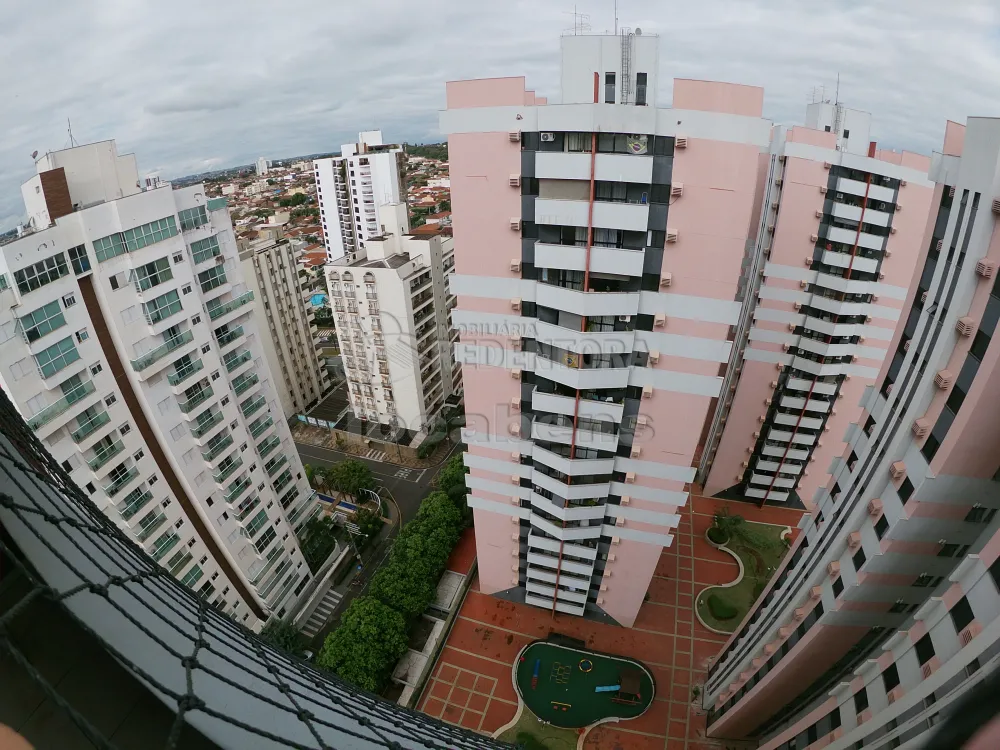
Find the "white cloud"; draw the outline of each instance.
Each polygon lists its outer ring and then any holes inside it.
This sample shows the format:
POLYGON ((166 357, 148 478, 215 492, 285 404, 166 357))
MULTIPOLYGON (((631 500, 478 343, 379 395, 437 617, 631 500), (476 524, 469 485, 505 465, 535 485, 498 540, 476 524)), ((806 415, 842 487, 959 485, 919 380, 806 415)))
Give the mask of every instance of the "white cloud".
MULTIPOLYGON (((502 4, 433 0, 417 3, 381 0, 350 4, 305 0, 290 4, 245 0, 237 4, 183 0, 93 0, 87 3, 37 0, 29 14, 9 2, 0 8, 0 70, 4 70, 0 123, 0 217, 22 212, 18 185, 34 172, 29 153, 67 146, 66 117, 71 117, 78 142, 116 138, 122 151, 135 151, 142 170, 173 176, 222 165, 335 149, 361 129, 381 127, 389 139, 437 139, 437 110, 443 107, 445 80, 525 74, 529 86, 554 98, 558 91, 559 35, 573 24, 566 4, 519 0, 502 4)), ((940 145, 945 120, 998 113, 1000 70, 1000 6, 993 0, 866 0, 701 0, 695 4, 619 1, 621 23, 661 35, 661 102, 668 101, 672 77, 719 79, 765 87, 765 115, 779 122, 800 122, 812 88, 823 84, 831 94, 839 71, 841 100, 874 114, 873 137, 886 146, 928 152, 940 145)), ((605 0, 578 0, 595 32, 612 28, 612 3, 605 0)))

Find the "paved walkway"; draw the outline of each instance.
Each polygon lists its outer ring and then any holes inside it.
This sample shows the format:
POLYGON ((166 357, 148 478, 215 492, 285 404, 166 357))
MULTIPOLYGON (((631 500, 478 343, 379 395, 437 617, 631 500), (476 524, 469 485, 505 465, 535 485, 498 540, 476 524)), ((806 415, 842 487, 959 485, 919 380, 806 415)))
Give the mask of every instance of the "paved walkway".
MULTIPOLYGON (((549 612, 533 607, 509 602, 478 593, 478 582, 473 584, 418 705, 426 714, 488 734, 512 720, 518 703, 511 679, 511 667, 520 649, 530 641, 548 636, 552 630, 584 640, 593 649, 637 658, 650 667, 658 683, 654 704, 646 714, 632 721, 598 727, 587 736, 585 750, 716 750, 739 746, 705 738, 705 713, 692 703, 692 686, 703 685, 709 660, 716 654, 727 637, 712 633, 699 624, 693 612, 694 594, 704 586, 733 580, 736 561, 708 544, 703 537, 715 511, 726 502, 695 496, 682 512, 673 547, 664 550, 634 628, 626 629, 565 615, 553 619, 549 612)), ((731 511, 751 520, 795 526, 801 512, 771 507, 756 511, 741 504, 731 504, 731 511)))

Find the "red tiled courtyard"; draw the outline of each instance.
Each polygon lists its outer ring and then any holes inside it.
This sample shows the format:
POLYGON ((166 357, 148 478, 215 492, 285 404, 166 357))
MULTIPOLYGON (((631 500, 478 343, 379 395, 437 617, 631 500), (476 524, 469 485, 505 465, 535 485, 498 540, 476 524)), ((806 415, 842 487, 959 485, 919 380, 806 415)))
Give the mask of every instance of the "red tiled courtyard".
MULTIPOLYGON (((580 639, 596 650, 637 658, 651 668, 658 683, 653 707, 643 716, 627 722, 599 726, 587 735, 586 750, 715 750, 734 745, 705 738, 705 713, 692 703, 692 686, 703 684, 708 663, 727 637, 707 631, 693 614, 694 595, 703 587, 733 580, 738 569, 734 559, 705 542, 704 535, 716 510, 727 503, 694 495, 682 511, 673 546, 664 550, 634 628, 626 629, 566 615, 551 616, 549 612, 531 606, 512 603, 481 594, 473 583, 417 707, 424 713, 489 735, 514 718, 518 702, 511 678, 512 665, 521 647, 554 631, 580 639)), ((796 526, 801 512, 782 508, 757 509, 742 503, 731 503, 731 510, 750 520, 796 526)), ((459 557, 468 558, 467 545, 459 557)))

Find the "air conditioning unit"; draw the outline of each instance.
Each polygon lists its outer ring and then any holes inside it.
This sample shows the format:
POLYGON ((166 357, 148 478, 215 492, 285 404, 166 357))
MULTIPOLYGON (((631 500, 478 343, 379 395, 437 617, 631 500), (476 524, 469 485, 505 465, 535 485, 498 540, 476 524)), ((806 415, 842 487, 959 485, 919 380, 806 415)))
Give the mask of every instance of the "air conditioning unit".
POLYGON ((815 217, 818 218, 822 218, 824 214, 823 215, 823 211, 819 210, 815 210, 815 217))
POLYGON ((520 298, 513 298, 510 302, 512 309, 516 311, 520 311, 522 307, 522 302, 520 298))
POLYGON ((889 473, 894 480, 901 480, 906 474, 906 464, 902 461, 894 461, 889 468, 889 473))
POLYGON ((1000 215, 1000 199, 994 199, 992 203, 992 213, 1000 215))
POLYGON ((821 186, 820 185, 819 190, 820 193, 825 195, 827 192, 827 187, 825 186, 821 186))
POLYGON ((643 428, 647 426, 648 422, 647 416, 642 415, 636 416, 636 428, 643 428))
POLYGON ((638 458, 641 454, 641 447, 637 446, 632 446, 630 453, 630 458, 638 458))
POLYGON ((911 340, 908 340, 903 343, 903 351, 905 352, 909 350, 911 344, 911 340))
POLYGON ((521 402, 519 398, 515 397, 510 400, 510 406, 512 411, 519 412, 521 407, 521 402))
POLYGON ((521 368, 515 368, 510 371, 512 379, 519 380, 521 379, 521 368))
POLYGON ((625 478, 625 482, 628 483, 634 483, 635 481, 635 473, 633 472, 627 472, 625 478))
POLYGON ((614 545, 619 545, 620 543, 620 537, 614 535, 611 539, 611 544, 614 545))
POLYGON ((522 345, 522 341, 521 337, 517 336, 512 336, 508 339, 510 347, 513 351, 521 351, 522 345))
POLYGON ((954 376, 952 372, 948 370, 940 370, 935 374, 934 382, 937 387, 943 390, 950 388, 954 380, 954 376))
POLYGON ((521 138, 521 134, 520 131, 509 131, 509 142, 520 142, 521 138))
POLYGON ((867 505, 868 514, 872 517, 877 517, 882 513, 883 507, 882 501, 878 498, 872 498, 867 505))
POLYGON ((767 227, 767 232, 773 234, 775 230, 775 225, 770 223, 767 227))
POLYGON ((890 227, 890 234, 895 234, 897 231, 896 227, 890 227))
POLYGON ((832 165, 832 163, 828 162, 824 162, 823 167, 826 171, 827 170, 831 169, 832 165))
POLYGON ((783 186, 783 179, 781 178, 776 178, 775 181, 775 185, 779 187, 783 186))
POLYGON ((687 147, 688 141, 686 137, 676 136, 674 142, 675 149, 683 149, 687 147))
POLYGON ((517 452, 512 452, 511 455, 512 461, 516 462, 520 462, 521 455, 519 451, 515 451, 517 452))
POLYGON ((510 220, 510 226, 511 230, 515 231, 519 231, 521 227, 521 222, 519 218, 512 217, 510 220))
POLYGON ((996 262, 986 259, 982 259, 976 262, 976 273, 983 278, 992 278, 997 266, 996 262))
POLYGON ((555 142, 555 133, 551 132, 540 132, 540 140, 543 142, 555 142))
POLYGON ((813 262, 813 259, 807 256, 804 260, 804 265, 810 268, 813 262))
POLYGON ((861 545, 861 534, 857 531, 853 531, 848 534, 847 539, 847 544, 850 549, 855 549, 861 545))
POLYGON ((818 234, 814 233, 810 235, 810 241, 814 243, 818 241, 819 239, 818 234))
POLYGON ((520 483, 520 477, 517 475, 511 475, 510 479, 511 483, 515 485, 519 485, 520 483))
POLYGON ((671 197, 678 197, 682 196, 684 188, 683 183, 673 183, 671 186, 671 197))
POLYGON ((519 436, 521 431, 521 427, 519 423, 513 423, 509 425, 509 433, 514 436, 519 436))
POLYGON ((520 273, 521 269, 521 259, 512 259, 510 262, 510 268, 511 272, 520 273))
POLYGON ((670 287, 672 282, 672 274, 669 272, 665 272, 661 275, 660 282, 660 287, 670 287))
POLYGON ((962 337, 970 337, 975 330, 976 326, 975 321, 973 318, 967 316, 957 319, 955 329, 962 337))
POLYGON ((827 566, 827 571, 828 575, 832 578, 840 574, 840 565, 839 561, 831 561, 827 566))
POLYGON ((521 179, 520 175, 513 174, 509 176, 509 187, 520 187, 521 179))
POLYGON ((654 316, 654 327, 665 327, 666 315, 662 313, 656 313, 654 316))
POLYGON ((802 306, 803 305, 799 302, 794 302, 793 305, 794 310, 798 311, 801 310, 802 306))
POLYGON ((678 240, 678 231, 675 229, 667 228, 666 233, 666 242, 671 243, 676 243, 678 240))
POLYGON ((895 210, 897 211, 901 211, 903 206, 902 205, 901 203, 897 202, 895 205, 895 210))
POLYGON ((653 392, 653 388, 649 385, 644 385, 642 391, 642 398, 647 399, 651 399, 653 392))
POLYGON ((648 360, 651 364, 655 364, 659 362, 660 356, 659 351, 655 350, 650 350, 648 353, 648 360))

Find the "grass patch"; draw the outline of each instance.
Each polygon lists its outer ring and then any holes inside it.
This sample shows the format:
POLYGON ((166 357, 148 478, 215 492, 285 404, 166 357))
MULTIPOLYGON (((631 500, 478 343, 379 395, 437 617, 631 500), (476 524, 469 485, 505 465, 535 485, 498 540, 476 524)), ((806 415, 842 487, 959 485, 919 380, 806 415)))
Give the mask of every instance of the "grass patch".
POLYGON ((577 730, 561 728, 544 724, 525 706, 516 724, 501 735, 498 739, 510 743, 521 743, 529 750, 576 750, 579 734, 577 730))
POLYGON ((728 541, 728 535, 720 529, 714 526, 713 526, 708 529, 707 534, 708 538, 715 544, 726 544, 728 541))
POLYGON ((715 619, 723 621, 732 619, 737 616, 738 612, 737 608, 731 604, 728 600, 722 596, 713 593, 708 595, 707 599, 707 603, 709 610, 715 619))
POLYGON ((747 522, 753 531, 770 543, 757 548, 748 547, 738 538, 731 539, 727 546, 740 557, 744 568, 744 577, 737 585, 725 588, 712 585, 699 592, 696 603, 701 618, 712 628, 726 632, 733 632, 742 620, 773 574, 788 548, 779 536, 787 527, 747 522), (711 600, 720 601, 736 612, 729 618, 719 616, 728 613, 729 609, 725 608, 718 614, 713 609, 711 600))

